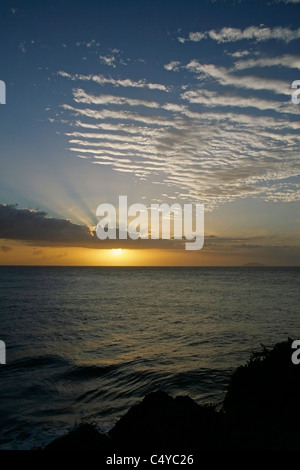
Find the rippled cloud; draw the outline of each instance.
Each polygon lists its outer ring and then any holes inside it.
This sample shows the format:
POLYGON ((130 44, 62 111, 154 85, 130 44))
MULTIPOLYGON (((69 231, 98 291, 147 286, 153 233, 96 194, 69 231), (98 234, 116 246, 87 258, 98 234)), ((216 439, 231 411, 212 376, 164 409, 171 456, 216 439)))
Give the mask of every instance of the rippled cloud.
MULTIPOLYGON (((300 199, 300 184, 294 180, 299 173, 299 109, 291 101, 291 84, 278 72, 275 78, 270 70, 275 67, 277 71, 300 68, 299 58, 294 54, 283 54, 276 56, 249 49, 227 53, 227 64, 209 63, 193 58, 186 62, 174 58, 161 67, 166 75, 175 73, 179 84, 175 87, 165 83, 155 83, 140 79, 106 77, 102 75, 58 72, 60 77, 74 83, 71 102, 62 104, 62 108, 68 116, 66 120, 70 125, 65 134, 69 144, 68 149, 72 154, 93 164, 109 167, 114 171, 129 174, 142 181, 146 180, 172 188, 179 199, 205 203, 208 210, 222 203, 249 196, 274 201, 295 201, 300 199), (147 89, 146 97, 139 92, 140 88, 147 89), (100 92, 105 85, 105 93, 100 92)), ((189 42, 201 41, 208 37, 220 43, 235 42, 243 39, 261 41, 276 39, 287 43, 300 37, 300 30, 283 27, 268 28, 251 26, 242 30, 228 27, 201 33, 190 33, 189 42)))

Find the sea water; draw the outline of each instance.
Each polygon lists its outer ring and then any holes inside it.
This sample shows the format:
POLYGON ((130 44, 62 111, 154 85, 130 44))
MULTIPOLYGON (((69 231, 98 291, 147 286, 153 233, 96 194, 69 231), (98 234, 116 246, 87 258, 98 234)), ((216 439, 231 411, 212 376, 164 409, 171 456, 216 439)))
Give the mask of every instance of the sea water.
POLYGON ((223 399, 230 376, 236 367, 245 363, 253 350, 259 350, 261 344, 271 346, 288 338, 300 339, 299 297, 300 269, 296 267, 286 268, 248 267, 212 268, 170 268, 34 267, 0 267, 0 339, 6 344, 6 365, 0 365, 0 449, 30 449, 36 446, 43 446, 52 439, 61 435, 83 420, 96 423, 100 430, 107 431, 134 404, 140 401, 145 394, 155 390, 164 390, 173 396, 188 395, 198 403, 220 403, 223 399))

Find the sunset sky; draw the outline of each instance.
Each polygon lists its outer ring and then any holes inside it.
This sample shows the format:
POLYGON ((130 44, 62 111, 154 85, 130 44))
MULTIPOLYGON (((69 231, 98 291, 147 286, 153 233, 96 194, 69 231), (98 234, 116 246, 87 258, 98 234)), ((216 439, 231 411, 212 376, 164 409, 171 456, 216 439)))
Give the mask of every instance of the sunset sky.
POLYGON ((0 79, 6 83, 6 104, 0 104, 0 159, 0 264, 59 265, 241 265, 251 263, 270 265, 300 265, 299 228, 300 106, 292 102, 292 82, 300 79, 300 0, 83 0, 30 0, 16 1, 2 0, 0 4, 0 79), (119 195, 128 195, 128 204, 141 203, 148 207, 154 203, 205 204, 205 246, 200 251, 187 251, 179 240, 99 240, 95 235, 97 207, 104 202, 118 206, 119 195))

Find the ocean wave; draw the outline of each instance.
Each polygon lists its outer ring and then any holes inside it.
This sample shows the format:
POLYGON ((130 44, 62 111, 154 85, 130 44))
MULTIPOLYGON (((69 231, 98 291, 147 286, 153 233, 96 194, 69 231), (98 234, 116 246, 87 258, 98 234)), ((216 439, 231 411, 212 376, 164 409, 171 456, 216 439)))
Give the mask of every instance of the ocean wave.
POLYGON ((7 372, 16 369, 25 370, 44 367, 55 366, 53 367, 62 366, 67 366, 70 364, 65 359, 57 355, 49 354, 47 355, 43 355, 32 357, 25 357, 6 363, 5 369, 7 372))

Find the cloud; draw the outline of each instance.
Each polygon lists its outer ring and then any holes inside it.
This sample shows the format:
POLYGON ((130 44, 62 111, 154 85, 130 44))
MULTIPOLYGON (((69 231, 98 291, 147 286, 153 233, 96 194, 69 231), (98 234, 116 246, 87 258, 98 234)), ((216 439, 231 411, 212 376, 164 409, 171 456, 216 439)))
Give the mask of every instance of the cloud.
POLYGON ((270 40, 274 40, 283 41, 287 43, 300 38, 300 28, 293 30, 289 28, 277 26, 278 27, 271 28, 263 26, 250 26, 242 30, 237 28, 227 27, 217 30, 212 30, 201 32, 190 32, 188 38, 189 39, 178 38, 179 42, 183 43, 187 41, 198 42, 206 39, 210 39, 219 43, 226 43, 244 40, 252 40, 259 42, 270 40))
MULTIPOLYGON (((202 202, 211 207, 219 203, 250 195, 268 200, 298 200, 299 194, 297 187, 292 187, 288 179, 297 173, 298 149, 300 142, 299 135, 294 133, 300 126, 298 122, 290 123, 283 119, 264 116, 252 116, 246 113, 212 112, 193 113, 189 116, 184 107, 175 107, 176 111, 172 111, 173 117, 166 127, 162 127, 159 121, 144 122, 137 128, 128 123, 132 117, 123 110, 124 125, 117 121, 116 128, 109 122, 99 123, 97 114, 94 114, 95 124, 77 122, 78 127, 83 125, 82 129, 90 128, 97 132, 67 132, 70 142, 70 151, 78 155, 87 155, 94 163, 109 165, 116 171, 131 173, 143 177, 147 176, 155 179, 155 175, 160 175, 160 181, 166 186, 176 186, 182 198, 202 202), (284 187, 279 183, 287 179, 284 187)), ((264 110, 273 105, 282 106, 278 103, 256 98, 248 98, 243 102, 242 96, 220 96, 221 106, 251 106, 264 110)), ((182 97, 188 100, 209 104, 218 98, 214 92, 195 90, 184 93, 182 97)))
MULTIPOLYGON (((152 137, 156 136, 162 132, 163 132, 163 129, 148 127, 137 126, 132 124, 114 123, 105 122, 105 123, 100 122, 92 123, 78 120, 75 122, 75 126, 80 128, 97 130, 98 129, 109 131, 118 132, 123 132, 127 134, 133 134, 152 137)), ((68 133, 65 135, 73 135, 72 133, 68 133)))
MULTIPOLYGON (((142 248, 183 248, 184 240, 150 240, 144 239, 133 240, 129 238, 124 240, 119 240, 117 229, 117 240, 100 240, 96 235, 95 230, 83 225, 74 224, 70 220, 53 218, 48 217, 45 212, 28 209, 19 209, 13 205, 0 204, 0 239, 23 241, 38 246, 69 246, 98 249, 106 249, 118 247, 119 248, 133 248, 137 249, 142 248)), ((0 250, 7 253, 11 248, 3 244, 0 250)), ((33 254, 40 257, 43 253, 43 250, 34 250, 33 254)), ((59 256, 65 256, 65 253, 59 256)))
POLYGON ((146 88, 154 90, 158 90, 168 92, 168 89, 164 84, 150 83, 143 79, 137 81, 130 79, 114 79, 110 77, 108 78, 101 75, 90 75, 76 74, 72 75, 68 73, 60 70, 57 74, 62 77, 69 79, 73 81, 91 81, 96 83, 100 85, 110 84, 115 87, 123 87, 142 88, 146 88))
POLYGON ((24 41, 20 43, 18 47, 19 47, 19 49, 23 52, 21 53, 26 53, 26 49, 25 45, 26 47, 25 41, 24 41))
MULTIPOLYGON (((87 139, 94 139, 109 140, 110 142, 115 141, 122 142, 129 142, 129 139, 127 135, 118 134, 104 133, 92 132, 94 133, 80 132, 73 132, 69 133, 66 133, 67 136, 72 137, 87 139)), ((147 144, 149 143, 149 139, 148 138, 144 136, 137 135, 129 137, 131 142, 135 142, 147 144)))
POLYGON ((239 58, 244 57, 250 54, 250 51, 246 50, 242 50, 244 51, 237 51, 233 53, 229 52, 227 52, 227 54, 235 58, 239 58))
MULTIPOLYGON (((70 143, 73 144, 81 145, 85 147, 91 147, 87 150, 85 149, 72 148, 71 151, 76 151, 81 150, 79 151, 83 152, 87 151, 95 154, 99 151, 95 147, 107 148, 114 149, 116 148, 116 142, 95 142, 70 139, 70 143)), ((123 143, 118 142, 117 146, 118 150, 136 151, 145 154, 152 154, 156 150, 148 145, 137 144, 133 144, 127 141, 123 143)))
POLYGON ((116 68, 116 58, 113 56, 101 56, 100 54, 99 58, 102 64, 103 63, 105 65, 110 66, 114 68, 116 68))
POLYGON ((76 42, 76 46, 79 47, 83 46, 89 49, 92 48, 99 48, 101 44, 94 39, 93 39, 89 41, 80 41, 76 42))
POLYGON ((0 245, 0 251, 3 251, 1 252, 6 253, 12 251, 13 247, 12 249, 11 247, 6 245, 2 245, 1 247, 0 245))
POLYGON ((179 69, 180 62, 178 61, 171 61, 171 62, 165 65, 164 66, 165 69, 169 71, 178 71, 179 69))
POLYGON ((289 54, 276 57, 263 57, 251 59, 236 61, 235 64, 235 70, 243 70, 256 67, 283 67, 300 70, 300 57, 294 55, 289 54))
MULTIPOLYGON (((162 185, 166 194, 168 188, 175 188, 178 199, 204 203, 208 210, 225 202, 248 197, 266 200, 297 201, 300 197, 299 185, 291 181, 298 173, 298 157, 300 124, 297 119, 298 107, 292 104, 290 83, 277 79, 243 73, 255 63, 262 66, 262 57, 251 57, 247 50, 232 54, 235 63, 229 67, 202 63, 195 59, 184 66, 177 61, 171 61, 164 66, 166 70, 174 71, 177 67, 184 72, 185 85, 172 90, 173 102, 164 102, 160 100, 142 99, 131 90, 128 97, 125 90, 120 95, 91 93, 81 88, 73 88, 73 99, 76 105, 64 104, 63 109, 72 116, 64 122, 72 122, 72 127, 65 132, 69 142, 68 149, 72 154, 94 164, 107 166, 118 172, 126 173, 136 179, 162 185), (186 83, 186 70, 196 75, 190 83, 186 83), (272 92, 274 98, 267 99, 272 92)), ((61 76, 73 81, 93 82, 102 86, 104 82, 116 86, 145 86, 145 82, 108 78, 97 75, 71 75, 60 71, 61 76)), ((279 58, 272 57, 267 62, 268 66, 279 62, 279 58)), ((283 63, 288 63, 292 56, 284 55, 283 63)))
POLYGON ((167 126, 172 125, 172 121, 170 121, 164 116, 156 115, 152 115, 130 112, 126 110, 118 111, 113 111, 104 109, 99 111, 92 109, 86 108, 84 109, 80 108, 76 108, 69 105, 61 105, 64 109, 72 111, 76 115, 80 115, 96 119, 104 120, 105 119, 111 119, 128 121, 132 121, 153 125, 157 124, 163 126, 167 126))
POLYGON ((41 256, 43 254, 43 250, 34 250, 32 254, 34 256, 41 256))
POLYGON ((160 104, 155 101, 146 100, 132 99, 125 97, 113 95, 105 94, 99 95, 97 96, 86 93, 83 89, 74 89, 73 91, 74 101, 78 103, 92 104, 96 104, 109 105, 107 104, 117 105, 142 106, 152 108, 159 108, 160 104))
POLYGON ((300 114, 296 106, 291 106, 290 101, 286 102, 282 102, 271 100, 265 100, 261 98, 253 97, 248 97, 232 94, 216 93, 218 92, 199 89, 200 90, 193 90, 182 93, 181 98, 188 101, 193 104, 200 104, 210 108, 219 107, 253 108, 262 111, 271 110, 280 113, 285 113, 297 115, 300 114))
POLYGON ((241 76, 232 74, 224 67, 219 67, 213 64, 202 64, 196 60, 192 60, 186 65, 186 69, 197 74, 200 80, 202 78, 213 78, 222 85, 227 86, 233 86, 238 88, 242 88, 254 90, 259 90, 270 91, 277 94, 291 95, 290 84, 285 81, 268 78, 264 78, 252 75, 241 76))
POLYGON ((45 212, 37 211, 29 209, 19 209, 15 206, 10 205, 0 204, 0 239, 25 240, 39 241, 44 240, 51 242, 65 242, 72 243, 80 242, 91 243, 94 237, 92 230, 88 227, 74 224, 69 220, 63 219, 49 218, 45 212))
POLYGON ((206 33, 196 32, 195 33, 191 32, 189 35, 189 37, 190 41, 197 42, 201 41, 201 40, 206 38, 207 34, 208 33, 204 32, 206 33))

